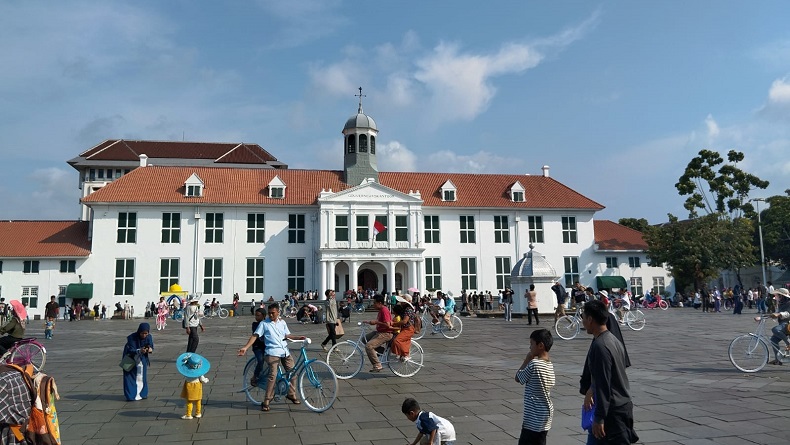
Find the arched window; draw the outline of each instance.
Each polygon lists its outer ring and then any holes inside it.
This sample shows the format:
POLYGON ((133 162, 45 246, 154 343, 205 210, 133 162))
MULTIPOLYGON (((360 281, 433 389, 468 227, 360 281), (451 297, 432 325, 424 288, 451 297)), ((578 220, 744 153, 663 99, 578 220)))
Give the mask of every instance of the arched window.
POLYGON ((375 154, 376 144, 376 140, 375 136, 370 136, 370 152, 371 154, 375 154))
POLYGON ((360 153, 365 152, 367 152, 368 147, 367 140, 367 135, 360 135, 359 138, 359 151, 360 153))
POLYGON ((354 148, 356 147, 355 140, 355 135, 349 135, 346 139, 347 153, 355 153, 356 149, 354 148))

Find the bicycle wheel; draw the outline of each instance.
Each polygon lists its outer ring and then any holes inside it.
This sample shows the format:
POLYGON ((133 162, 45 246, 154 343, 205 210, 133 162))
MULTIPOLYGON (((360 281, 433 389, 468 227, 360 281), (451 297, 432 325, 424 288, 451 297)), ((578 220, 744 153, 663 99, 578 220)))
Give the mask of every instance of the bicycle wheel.
POLYGON ((327 354, 327 362, 334 371, 338 378, 343 379, 348 379, 357 375, 361 370, 364 364, 364 356, 360 348, 354 343, 350 341, 344 341, 338 343, 331 348, 327 354))
POLYGON ((461 320, 458 316, 454 315, 450 318, 453 325, 452 329, 445 323, 441 322, 440 331, 444 337, 450 339, 454 339, 461 335, 463 325, 461 320))
POLYGON ((574 317, 566 315, 567 316, 560 317, 555 323, 555 331, 559 337, 565 340, 571 340, 575 338, 580 332, 580 328, 579 324, 575 321, 574 317))
POLYGON ((392 372, 398 376, 403 377, 410 377, 416 374, 423 367, 424 352, 421 346, 416 342, 412 340, 411 343, 408 358, 404 360, 394 354, 391 349, 388 349, 388 358, 387 356, 388 365, 392 372))
POLYGON ((224 308, 221 308, 218 310, 218 314, 219 318, 224 319, 228 317, 229 316, 229 312, 228 310, 224 308))
POLYGON ((269 366, 264 362, 261 372, 257 379, 257 385, 251 385, 251 381, 254 375, 254 370, 257 364, 257 359, 253 356, 247 363, 244 369, 243 374, 242 389, 249 401, 260 406, 265 399, 268 372, 269 366))
POLYGON ((760 370, 767 364, 769 357, 769 349, 767 344, 758 337, 751 334, 744 334, 733 339, 730 344, 728 350, 728 355, 731 362, 737 369, 743 372, 750 373, 756 372, 760 370))
POLYGON ((669 307, 668 303, 666 301, 662 300, 658 303, 659 308, 663 310, 667 310, 669 307))
POLYGON ((174 312, 173 317, 172 315, 173 320, 177 321, 181 321, 183 318, 183 312, 181 311, 176 311, 178 312, 174 312))
POLYGON ((24 366, 31 363, 37 373, 43 370, 46 360, 46 351, 44 347, 32 342, 17 344, 14 348, 10 356, 10 363, 16 364, 20 366, 24 366))
POLYGON ((427 317, 421 316, 421 319, 422 325, 420 333, 415 333, 412 338, 413 339, 421 339, 425 336, 427 329, 431 329, 431 325, 430 321, 425 318, 427 317))
POLYGON ((336 375, 332 368, 327 363, 317 360, 306 365, 303 371, 300 373, 298 383, 299 395, 307 407, 314 412, 323 412, 330 408, 336 399, 338 383, 336 375))
POLYGON ((645 327, 646 321, 644 314, 641 310, 636 309, 631 311, 626 312, 624 318, 625 323, 629 326, 629 328, 635 331, 640 331, 645 327))

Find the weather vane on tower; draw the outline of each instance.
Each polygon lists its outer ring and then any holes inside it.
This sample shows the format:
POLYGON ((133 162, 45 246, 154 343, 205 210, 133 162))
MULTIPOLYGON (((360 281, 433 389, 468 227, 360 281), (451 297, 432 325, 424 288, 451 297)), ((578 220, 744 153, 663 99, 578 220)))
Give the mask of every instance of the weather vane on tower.
POLYGON ((363 95, 362 92, 362 87, 359 87, 359 94, 354 96, 359 97, 359 101, 358 114, 362 114, 363 113, 362 104, 362 97, 366 97, 366 95, 363 95))

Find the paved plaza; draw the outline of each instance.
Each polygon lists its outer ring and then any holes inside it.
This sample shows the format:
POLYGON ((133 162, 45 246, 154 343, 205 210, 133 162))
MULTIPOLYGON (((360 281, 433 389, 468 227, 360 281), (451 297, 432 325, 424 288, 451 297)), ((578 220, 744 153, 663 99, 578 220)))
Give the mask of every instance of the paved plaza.
MULTIPOLYGON (((405 444, 415 438, 417 430, 399 410, 404 397, 415 397, 423 407, 451 420, 457 432, 458 444, 515 444, 520 431, 523 389, 512 378, 528 349, 528 336, 532 329, 523 318, 508 323, 500 319, 464 318, 464 333, 455 341, 429 335, 419 341, 425 350, 426 366, 413 378, 399 378, 387 370, 378 374, 368 374, 368 364, 355 379, 340 381, 338 399, 329 411, 317 415, 301 406, 273 402, 271 411, 263 414, 240 393, 242 370, 247 358, 236 357, 236 351, 250 335, 251 316, 207 320, 198 351, 211 361, 210 382, 204 386, 205 415, 202 419, 182 420, 184 402, 179 396, 183 379, 175 369, 174 359, 185 350, 187 340, 179 323, 171 322, 165 331, 152 331, 156 347, 149 370, 149 399, 127 403, 122 396, 121 371, 118 365, 126 336, 143 320, 58 322, 54 340, 49 340, 46 371, 56 378, 62 399, 57 404, 64 445, 203 444, 405 444)), ((636 428, 643 444, 705 445, 710 444, 786 444, 790 435, 790 366, 768 366, 761 372, 749 375, 736 371, 727 358, 727 345, 736 334, 747 332, 756 325, 748 308, 741 317, 730 314, 703 314, 692 309, 646 310, 648 325, 641 332, 623 331, 633 366, 628 371, 635 408, 636 428)), ((579 416, 582 397, 578 393, 578 380, 591 337, 583 333, 572 342, 556 338, 551 354, 557 378, 552 396, 556 412, 548 440, 550 444, 584 444, 579 416)), ((320 342, 326 334, 322 325, 302 325, 288 319, 292 333, 310 336, 314 342, 309 351, 314 356, 321 354, 320 342)), ((374 318, 372 313, 354 314, 346 329, 346 338, 358 336, 357 320, 374 318)), ((28 333, 43 339, 42 322, 32 321, 28 333)), ((541 326, 550 327, 553 316, 544 316, 541 326)))

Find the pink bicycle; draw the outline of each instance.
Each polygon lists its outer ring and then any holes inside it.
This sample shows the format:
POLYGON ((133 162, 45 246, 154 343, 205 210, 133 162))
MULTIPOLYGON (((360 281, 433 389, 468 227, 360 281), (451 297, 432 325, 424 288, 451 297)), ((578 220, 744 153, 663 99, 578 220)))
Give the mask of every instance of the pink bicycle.
POLYGON ((3 363, 15 364, 20 366, 24 366, 29 364, 33 365, 35 372, 42 372, 46 361, 46 348, 34 338, 24 338, 16 343, 4 353, 0 359, 3 363))

